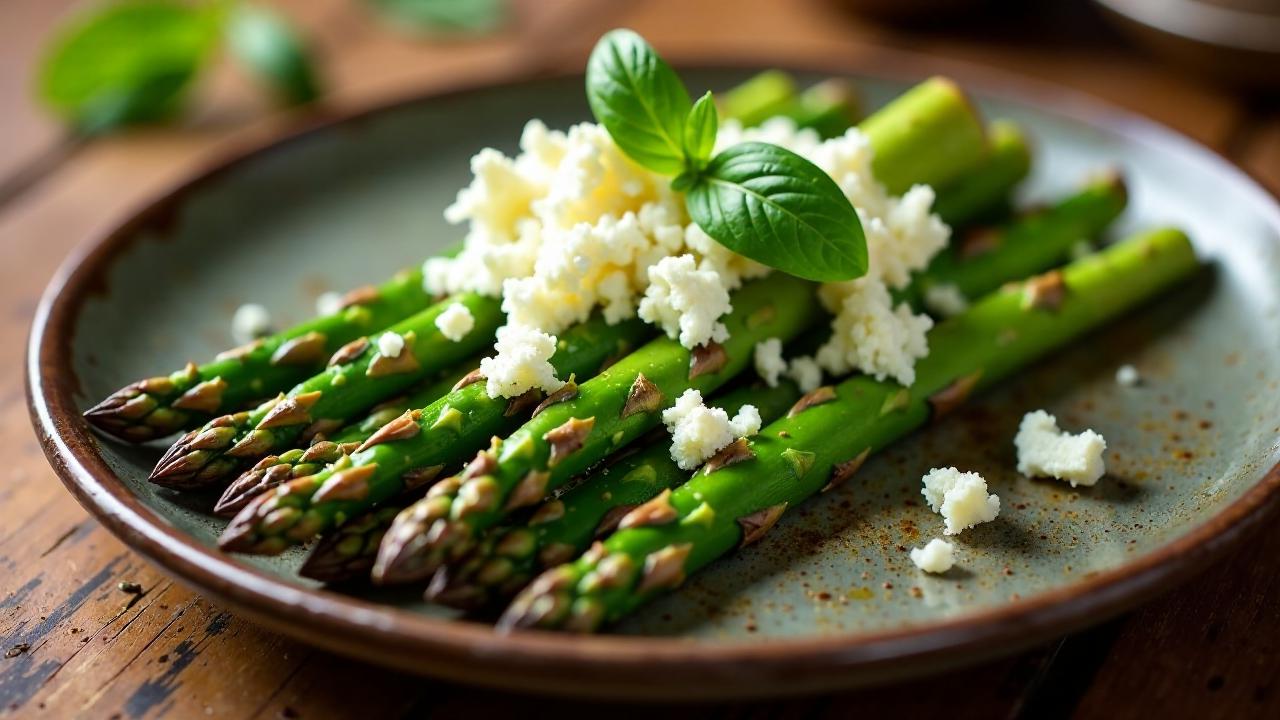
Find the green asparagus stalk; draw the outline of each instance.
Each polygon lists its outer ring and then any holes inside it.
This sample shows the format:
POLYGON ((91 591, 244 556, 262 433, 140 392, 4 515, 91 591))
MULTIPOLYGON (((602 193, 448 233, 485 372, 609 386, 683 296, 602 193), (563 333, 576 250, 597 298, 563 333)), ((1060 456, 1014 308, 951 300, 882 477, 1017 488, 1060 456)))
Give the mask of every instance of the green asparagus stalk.
POLYGON ((408 394, 385 402, 372 409, 366 417, 345 427, 332 435, 311 443, 307 448, 293 448, 279 455, 269 455, 236 479, 227 489, 214 507, 215 514, 232 517, 255 496, 279 486, 289 480, 314 474, 354 451, 380 429, 409 410, 425 406, 449 393, 456 384, 479 366, 481 355, 473 357, 435 379, 425 383, 408 394))
POLYGON ((774 69, 765 71, 722 93, 716 98, 719 114, 724 117, 735 118, 745 127, 755 126, 772 117, 788 112, 795 104, 798 92, 793 76, 783 71, 774 69))
POLYGON ((847 481, 871 453, 955 407, 975 391, 987 387, 1182 280, 1195 270, 1198 264, 1189 240, 1179 231, 1166 229, 1140 235, 1071 265, 993 293, 964 313, 936 326, 930 334, 931 353, 917 365, 917 381, 910 389, 860 376, 812 393, 797 405, 804 409, 776 422, 748 442, 750 458, 725 468, 698 471, 686 484, 637 513, 637 521, 592 548, 576 560, 541 574, 509 607, 498 624, 503 629, 534 627, 589 632, 623 617, 657 594, 680 585, 686 576, 734 549, 758 541, 785 511, 813 495, 847 481))
POLYGON ((859 125, 874 152, 872 173, 891 195, 900 195, 918 183, 940 188, 980 166, 989 151, 985 130, 971 101, 960 87, 946 78, 932 78, 912 88, 884 108, 872 114, 859 125))
MULTIPOLYGON (((435 602, 469 610, 493 606, 496 601, 510 599, 540 570, 566 562, 587 549, 593 539, 608 536, 625 513, 688 480, 688 472, 680 469, 670 455, 669 444, 660 440, 632 453, 623 452, 619 459, 591 473, 569 492, 536 508, 527 524, 518 524, 489 533, 470 556, 461 562, 445 566, 433 577, 427 597, 435 602)), ((712 404, 733 416, 747 403, 755 406, 766 424, 783 415, 802 394, 795 384, 784 379, 772 388, 756 383, 734 390, 712 404)))
POLYGON ((347 293, 341 311, 306 322, 287 330, 220 354, 214 361, 197 367, 192 363, 168 375, 141 380, 124 387, 84 413, 85 418, 97 428, 126 441, 141 442, 161 438, 283 390, 322 369, 326 358, 346 343, 397 322, 429 306, 434 300, 424 291, 420 270, 404 270, 380 287, 365 287, 347 293))
POLYGON ((791 118, 800 128, 811 128, 824 138, 834 137, 843 133, 861 119, 863 106, 858 93, 852 83, 842 78, 831 78, 799 92, 792 76, 780 70, 767 70, 721 94, 717 99, 721 116, 735 118, 744 126, 752 127, 778 116, 791 118))
POLYGON ((1030 172, 1031 151, 1026 139, 1017 125, 1007 121, 994 121, 988 126, 989 154, 975 170, 952 182, 938 188, 933 210, 945 222, 953 228, 1006 215, 1013 190, 1030 172))
POLYGON ((978 297, 1006 282, 1049 269, 1062 263, 1070 256, 1071 249, 1079 240, 1094 238, 1124 210, 1128 199, 1126 186, 1121 174, 1110 172, 1090 180, 1077 193, 1054 205, 1018 218, 1002 227, 976 228, 962 235, 932 261, 897 297, 918 307, 923 294, 933 286, 953 285, 966 298, 978 297))
POLYGON ((862 100, 852 82, 839 78, 832 78, 811 86, 799 95, 793 107, 784 109, 781 114, 793 119, 799 127, 812 129, 825 139, 839 136, 862 119, 864 112, 862 100))
MULTIPOLYGON (((229 551, 274 554, 294 544, 298 544, 404 492, 430 483, 447 470, 452 471, 495 436, 503 435, 521 424, 543 399, 537 390, 511 400, 489 397, 482 378, 477 374, 465 378, 451 393, 426 406, 405 413, 367 441, 362 448, 315 475, 292 480, 270 492, 255 497, 231 522, 218 542, 229 551)), ((615 359, 629 353, 637 340, 649 337, 652 329, 637 319, 610 325, 597 316, 560 334, 557 351, 550 360, 559 377, 590 376, 615 359)))
POLYGON ((457 363, 487 347, 503 317, 498 299, 466 292, 437 303, 388 329, 404 338, 404 347, 396 357, 384 356, 377 348, 382 332, 355 340, 337 351, 324 370, 301 383, 282 396, 265 403, 252 411, 219 417, 182 437, 166 452, 149 478, 152 482, 165 487, 183 489, 206 487, 243 469, 273 451, 289 449, 297 442, 335 431, 359 413, 405 390, 416 382, 457 363), (445 338, 435 324, 436 317, 456 302, 466 306, 475 320, 473 330, 457 342, 445 338))

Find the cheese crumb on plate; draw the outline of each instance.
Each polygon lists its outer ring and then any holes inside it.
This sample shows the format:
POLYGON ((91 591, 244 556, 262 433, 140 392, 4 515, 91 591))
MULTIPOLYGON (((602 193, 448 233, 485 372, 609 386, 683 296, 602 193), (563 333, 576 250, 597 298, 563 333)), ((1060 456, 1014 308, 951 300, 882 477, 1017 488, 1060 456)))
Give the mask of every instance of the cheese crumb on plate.
POLYGON ((921 570, 928 573, 945 573, 954 566, 954 547, 952 543, 940 539, 934 538, 922 548, 911 548, 910 553, 910 559, 921 570))
POLYGON ((1141 377, 1138 370, 1132 364, 1125 364, 1118 368, 1116 374, 1116 383, 1124 387, 1133 387, 1138 385, 1141 381, 1141 377))
POLYGON ((1054 416, 1041 409, 1025 414, 1015 438, 1018 460, 1018 471, 1029 477, 1050 477, 1069 482, 1074 487, 1079 485, 1092 486, 1105 474, 1103 455, 1106 448, 1105 438, 1092 430, 1073 435, 1060 429, 1054 416))
POLYGON ((992 521, 999 515, 1000 500, 995 494, 988 494, 986 481, 981 475, 971 472, 961 472, 953 467, 931 469, 924 477, 922 493, 932 510, 941 514, 945 521, 944 535, 955 535, 978 524, 992 521))

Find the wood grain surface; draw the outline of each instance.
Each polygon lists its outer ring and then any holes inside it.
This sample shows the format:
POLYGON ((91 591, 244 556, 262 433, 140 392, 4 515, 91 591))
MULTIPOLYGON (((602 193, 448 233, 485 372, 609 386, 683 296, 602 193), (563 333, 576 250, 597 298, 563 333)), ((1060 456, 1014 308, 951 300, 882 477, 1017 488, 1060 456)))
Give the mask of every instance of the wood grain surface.
MULTIPOLYGON (((1118 620, 1012 658, 905 685, 783 702, 674 707, 620 707, 509 695, 410 677, 316 651, 242 621, 168 579, 104 531, 73 502, 45 463, 29 425, 22 396, 23 345, 35 304, 52 271, 76 243, 123 218, 146 198, 238 144, 266 137, 288 118, 266 106, 243 76, 223 67, 204 85, 189 119, 176 128, 139 130, 85 144, 74 144, 30 102, 30 81, 41 40, 73 3, 62 0, 7 0, 0 8, 0 217, 0 456, 5 458, 0 496, 0 717, 242 718, 577 716, 714 717, 1120 717, 1278 717, 1280 706, 1280 531, 1265 531, 1249 547, 1187 586, 1118 620), (137 583, 141 594, 123 592, 120 583, 137 583)), ((672 57, 709 59, 724 54, 876 61, 887 46, 938 55, 940 65, 959 62, 999 67, 1083 90, 1167 124, 1227 154, 1273 186, 1280 187, 1280 115, 1274 100, 1236 97, 1132 51, 1082 2, 1003 3, 982 17, 923 29, 886 29, 855 17, 839 2, 823 0, 526 0, 515 3, 512 26, 485 39, 429 44, 389 32, 369 17, 358 0, 290 0, 276 3, 302 26, 322 56, 329 108, 352 108, 418 92, 465 76, 580 65, 599 32, 619 24, 636 28, 672 57)))

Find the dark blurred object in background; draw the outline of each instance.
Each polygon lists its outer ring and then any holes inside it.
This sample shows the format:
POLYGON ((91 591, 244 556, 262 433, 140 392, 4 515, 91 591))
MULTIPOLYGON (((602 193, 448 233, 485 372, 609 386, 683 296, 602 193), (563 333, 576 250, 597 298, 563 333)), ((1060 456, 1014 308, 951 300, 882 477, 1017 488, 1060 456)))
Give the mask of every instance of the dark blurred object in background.
POLYGON ((877 20, 892 23, 902 23, 930 25, 971 17, 995 4, 995 0, 840 0, 846 7, 860 15, 877 20))
POLYGON ((1156 54, 1189 70, 1228 84, 1255 89, 1280 87, 1280 0, 1095 0, 1127 35, 1156 54))

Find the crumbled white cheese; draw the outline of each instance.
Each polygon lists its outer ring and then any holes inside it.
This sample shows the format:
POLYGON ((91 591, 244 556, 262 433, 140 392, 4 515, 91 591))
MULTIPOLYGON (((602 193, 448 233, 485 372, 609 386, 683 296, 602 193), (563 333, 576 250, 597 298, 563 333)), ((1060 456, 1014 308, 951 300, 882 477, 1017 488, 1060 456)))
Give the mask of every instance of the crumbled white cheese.
POLYGON ((316 313, 320 316, 328 316, 340 312, 343 308, 344 299, 342 294, 334 291, 327 291, 318 296, 316 300, 316 313))
POLYGON ((695 258, 689 254, 672 257, 665 257, 648 270, 650 284, 638 308, 640 318, 663 329, 671 339, 678 339, 683 346, 692 348, 713 341, 722 342, 728 338, 727 328, 718 319, 732 310, 729 293, 717 271, 697 268, 695 258))
POLYGON ((1046 476, 1070 482, 1073 487, 1078 485, 1093 486, 1105 473, 1103 454, 1106 448, 1105 438, 1090 429, 1074 436, 1060 429, 1054 416, 1042 410, 1026 413, 1020 424, 1015 440, 1018 458, 1018 471, 1029 477, 1046 476))
POLYGON ((435 321, 436 326, 444 337, 455 342, 462 340, 474 328, 475 322, 474 317, 467 306, 456 301, 438 315, 435 321))
POLYGON ((926 315, 913 313, 904 302, 894 308, 888 288, 875 278, 864 278, 845 285, 843 297, 834 309, 836 313, 831 339, 819 349, 816 358, 819 364, 833 375, 840 375, 859 370, 880 380, 890 377, 904 386, 910 386, 915 380, 915 361, 928 353, 926 334, 934 322, 926 315))
POLYGON ((921 570, 928 573, 945 573, 954 566, 954 548, 953 544, 938 538, 934 538, 922 548, 911 548, 910 557, 913 563, 921 570))
POLYGON ((1137 385, 1141 382, 1141 377, 1136 367, 1130 364, 1125 364, 1117 369, 1115 380, 1120 385, 1126 387, 1133 387, 1137 385))
POLYGON ((948 283, 931 284, 925 292, 923 299, 925 305, 931 312, 942 317, 951 317, 965 312, 969 305, 968 300, 955 284, 948 283))
POLYGON ((823 378, 822 370, 815 358, 808 356, 801 356, 792 359, 787 370, 787 377, 794 381, 803 393, 809 393, 821 386, 823 378))
POLYGON ((489 397, 516 397, 535 387, 549 393, 559 389, 565 384, 556 377, 554 368, 549 361, 556 351, 556 337, 524 327, 508 325, 498 329, 494 357, 481 359, 480 372, 486 379, 486 389, 489 397))
POLYGON ((390 358, 398 358, 405 346, 404 337, 394 332, 386 332, 379 336, 376 344, 378 351, 382 356, 390 358))
POLYGON ((254 303, 247 303, 238 307, 233 315, 231 333, 237 343, 246 343, 270 333, 272 322, 268 311, 264 306, 254 303))
POLYGON ((780 377, 787 371, 788 366, 782 355, 782 344, 780 339, 775 337, 757 343, 754 349, 754 363, 757 374, 770 387, 776 387, 780 377))
POLYGON ((755 435, 761 427, 761 418, 757 409, 751 405, 744 405, 731 420, 723 409, 704 406, 700 391, 688 389, 680 396, 675 404, 663 412, 662 419, 672 436, 671 455, 681 469, 691 470, 697 467, 738 438, 755 435))
MULTIPOLYGON (((730 310, 729 291, 771 270, 723 247, 689 220, 683 196, 670 189, 670 180, 630 161, 601 126, 584 122, 560 133, 535 120, 526 125, 515 157, 487 148, 472 158, 473 179, 446 211, 446 220, 467 226, 465 248, 453 259, 431 259, 423 266, 425 288, 437 294, 471 291, 502 296, 508 324, 553 336, 598 310, 611 323, 638 315, 690 348, 727 336, 721 317, 730 310)), ((927 351, 922 335, 928 320, 891 307, 886 293, 860 286, 899 289, 945 245, 950 229, 931 213, 933 191, 917 186, 898 199, 890 196, 871 174, 871 144, 857 129, 827 141, 785 119, 775 119, 748 130, 729 120, 722 124, 716 141, 721 148, 746 140, 768 141, 799 153, 830 174, 858 211, 868 243, 870 273, 859 281, 823 286, 824 302, 836 315, 832 345, 816 358, 823 369, 842 374, 856 368, 910 383, 915 360, 927 351)), ((807 382, 821 382, 811 366, 792 370, 807 382)))
POLYGON ((953 467, 931 469, 924 477, 922 493, 932 510, 941 514, 945 521, 944 535, 955 535, 980 523, 989 522, 997 517, 1000 507, 999 498, 993 494, 988 494, 986 481, 981 475, 971 472, 961 472, 953 467))

